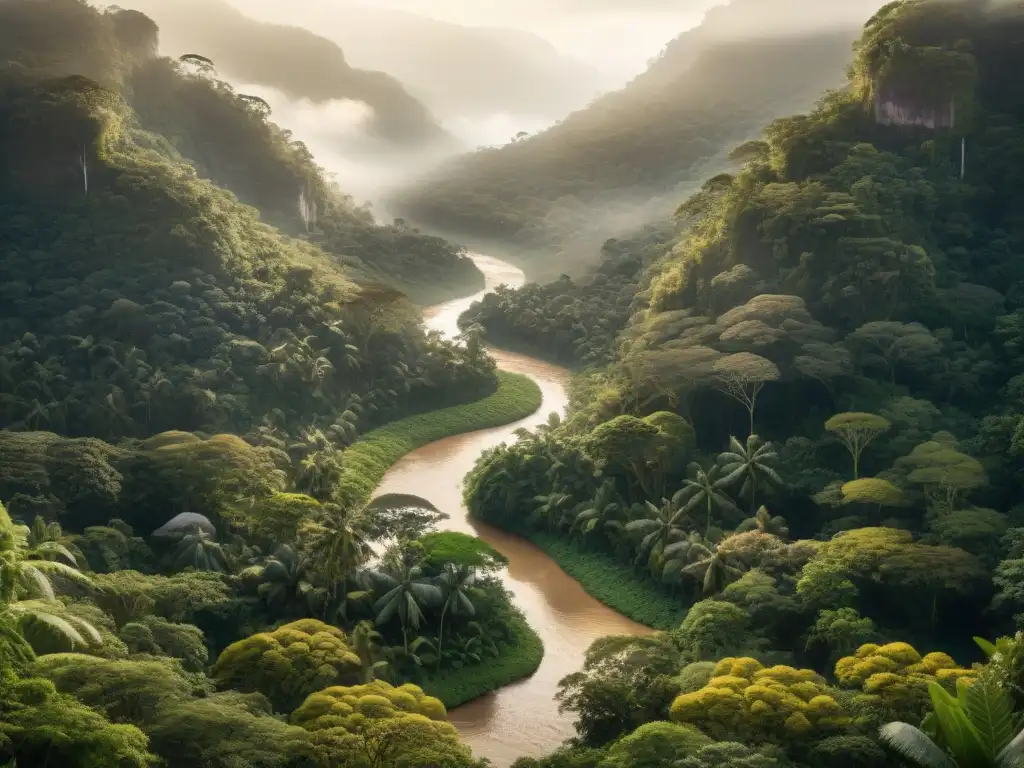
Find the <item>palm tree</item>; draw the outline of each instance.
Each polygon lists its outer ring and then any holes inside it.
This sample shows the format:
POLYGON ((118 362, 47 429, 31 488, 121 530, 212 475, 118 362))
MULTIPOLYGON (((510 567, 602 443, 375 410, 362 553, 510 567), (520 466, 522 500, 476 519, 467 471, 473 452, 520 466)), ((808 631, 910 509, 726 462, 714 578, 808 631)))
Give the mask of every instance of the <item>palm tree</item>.
POLYGON ((64 534, 62 527, 58 522, 47 522, 40 516, 36 516, 27 536, 27 546, 26 555, 29 559, 62 560, 75 567, 85 562, 85 556, 75 544, 72 539, 64 534))
POLYGON ((882 726, 879 732, 880 740, 910 764, 922 768, 1017 768, 1024 763, 1024 731, 1020 730, 1015 720, 1011 694, 983 671, 973 683, 958 682, 956 697, 934 682, 929 682, 928 689, 934 710, 926 719, 941 738, 939 744, 919 728, 904 722, 893 722, 882 726))
POLYGON ((704 557, 704 553, 707 548, 706 540, 698 532, 692 532, 683 540, 674 542, 666 547, 662 554, 663 563, 661 577, 664 584, 678 584, 684 574, 685 568, 704 557))
POLYGON ((323 514, 316 520, 302 527, 300 531, 300 540, 302 552, 311 562, 316 564, 327 590, 324 614, 338 595, 344 596, 341 611, 344 616, 348 596, 347 585, 349 577, 355 570, 369 561, 373 554, 369 531, 371 521, 364 508, 346 508, 335 505, 325 505, 323 514))
POLYGON ((773 517, 765 505, 761 505, 754 516, 743 521, 737 529, 739 533, 756 530, 761 533, 774 535, 782 539, 788 537, 789 531, 784 518, 780 516, 773 517))
POLYGON ((225 573, 231 570, 228 560, 220 544, 216 542, 210 533, 197 525, 192 527, 182 535, 177 546, 173 566, 177 570, 183 570, 188 567, 201 571, 209 571, 225 573))
POLYGON ((261 569, 259 578, 258 593, 270 607, 286 609, 290 613, 307 616, 316 591, 307 577, 312 565, 307 556, 296 551, 290 546, 281 544, 261 569))
POLYGON ((619 517, 622 512, 622 506, 612 481, 606 480, 599 488, 596 495, 590 502, 586 502, 583 509, 576 514, 573 526, 584 539, 595 531, 620 531, 625 529, 619 517))
POLYGON ((555 491, 548 494, 535 496, 533 500, 539 504, 531 515, 531 522, 535 524, 544 521, 550 530, 558 526, 562 518, 564 509, 568 503, 572 501, 572 497, 568 494, 555 491))
POLYGON ((723 590, 725 586, 739 578, 743 573, 743 569, 732 565, 727 562, 725 554, 719 552, 716 546, 694 542, 689 549, 689 555, 696 561, 682 569, 682 573, 692 577, 702 584, 702 590, 705 595, 713 594, 723 590))
POLYGON ((373 581, 380 585, 386 591, 374 604, 374 609, 377 613, 376 624, 381 627, 397 616, 402 626, 404 653, 409 654, 408 629, 418 630, 424 619, 423 606, 441 603, 442 595, 440 588, 423 576, 422 570, 419 566, 402 563, 392 571, 384 570, 373 571, 370 575, 373 581))
POLYGON ((631 533, 638 532, 644 536, 637 548, 637 564, 646 559, 653 569, 655 563, 660 563, 666 549, 671 543, 685 537, 684 523, 688 521, 688 516, 685 510, 668 501, 663 499, 662 507, 658 507, 650 502, 645 502, 643 518, 627 523, 626 530, 631 533))
POLYGON ((736 437, 730 437, 730 450, 718 455, 718 462, 721 466, 723 475, 715 483, 716 488, 726 488, 742 482, 740 495, 749 495, 752 514, 756 507, 756 498, 758 487, 765 485, 782 485, 783 481, 772 465, 777 462, 778 456, 771 443, 763 442, 757 435, 751 434, 743 444, 736 437))
POLYGON ((410 675, 418 675, 420 669, 437 663, 436 648, 428 637, 418 636, 408 643, 407 647, 403 646, 394 646, 387 648, 388 666, 397 670, 401 670, 404 678, 410 675))
POLYGON ((437 650, 438 659, 437 663, 439 669, 443 644, 444 622, 447 612, 454 616, 475 616, 475 607, 468 593, 476 579, 474 571, 471 567, 452 563, 447 563, 437 580, 443 596, 443 603, 440 617, 437 650))
POLYGON ((482 650, 482 642, 480 637, 474 636, 466 638, 460 636, 456 638, 451 651, 447 654, 453 661, 452 667, 460 669, 468 663, 481 663, 483 659, 482 650))
POLYGON ((726 511, 739 512, 732 500, 715 486, 719 476, 719 468, 716 464, 706 471, 698 463, 694 462, 689 465, 690 478, 684 481, 684 486, 672 497, 675 503, 683 506, 684 511, 688 513, 702 506, 706 506, 706 516, 705 537, 709 534, 712 521, 712 514, 715 507, 726 511))
POLYGON ((42 631, 72 646, 102 642, 98 631, 87 622, 67 614, 56 599, 51 578, 55 576, 91 587, 92 581, 78 570, 73 554, 58 542, 44 541, 30 548, 30 531, 27 526, 14 524, 4 506, 0 503, 0 642, 0 653, 5 657, 9 653, 19 660, 30 660, 33 655, 31 644, 26 637, 27 632, 42 631), (70 562, 46 559, 46 556, 59 557, 70 562))

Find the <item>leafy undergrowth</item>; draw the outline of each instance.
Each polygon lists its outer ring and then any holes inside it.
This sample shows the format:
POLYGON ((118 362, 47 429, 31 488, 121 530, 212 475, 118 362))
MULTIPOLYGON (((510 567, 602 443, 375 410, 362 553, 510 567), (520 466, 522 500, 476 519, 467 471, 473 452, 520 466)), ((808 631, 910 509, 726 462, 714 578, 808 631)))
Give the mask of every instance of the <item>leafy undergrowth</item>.
POLYGON ((527 537, 548 555, 569 575, 580 582, 585 591, 606 605, 633 620, 655 629, 670 630, 679 626, 686 614, 686 608, 649 582, 639 579, 631 568, 621 563, 608 554, 597 551, 584 551, 574 542, 561 540, 543 533, 533 532, 527 537))
POLYGON ((495 392, 480 400, 416 415, 386 425, 366 434, 343 453, 344 467, 339 485, 339 496, 347 502, 358 503, 368 499, 388 469, 407 453, 437 440, 472 431, 506 425, 527 417, 539 409, 542 401, 542 394, 536 383, 526 375, 498 371, 499 386, 495 392))
POLYGON ((536 671, 542 661, 544 650, 542 640, 527 623, 523 616, 518 614, 508 623, 512 636, 512 641, 501 648, 499 656, 459 670, 446 671, 438 677, 426 681, 421 685, 425 692, 440 699, 449 710, 468 702, 484 694, 515 682, 531 675, 536 671))

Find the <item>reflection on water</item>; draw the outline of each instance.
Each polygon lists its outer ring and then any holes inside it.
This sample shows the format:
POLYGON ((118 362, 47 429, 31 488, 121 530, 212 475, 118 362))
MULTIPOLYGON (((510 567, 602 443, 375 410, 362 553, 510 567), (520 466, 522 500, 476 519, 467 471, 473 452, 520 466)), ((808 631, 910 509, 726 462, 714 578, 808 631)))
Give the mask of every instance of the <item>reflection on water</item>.
MULTIPOLYGON (((404 457, 385 476, 377 493, 413 493, 426 497, 450 517, 442 527, 481 536, 510 560, 503 578, 517 604, 544 642, 546 656, 533 677, 482 697, 451 712, 451 719, 476 755, 489 758, 497 768, 507 768, 516 757, 545 755, 573 734, 570 717, 560 714, 553 698, 559 678, 579 668, 585 650, 594 639, 609 634, 648 634, 648 629, 629 620, 590 597, 546 555, 530 543, 489 526, 470 521, 461 500, 461 482, 483 450, 514 439, 514 431, 520 427, 534 427, 553 411, 565 413, 567 370, 520 354, 491 350, 501 369, 530 375, 542 389, 543 403, 539 413, 512 425, 465 434, 432 443, 404 457)), ((523 272, 506 263, 487 256, 472 256, 486 277, 486 289, 479 294, 440 305, 425 311, 426 326, 451 336, 458 333, 457 318, 471 303, 502 283, 516 287, 524 283, 523 272)))

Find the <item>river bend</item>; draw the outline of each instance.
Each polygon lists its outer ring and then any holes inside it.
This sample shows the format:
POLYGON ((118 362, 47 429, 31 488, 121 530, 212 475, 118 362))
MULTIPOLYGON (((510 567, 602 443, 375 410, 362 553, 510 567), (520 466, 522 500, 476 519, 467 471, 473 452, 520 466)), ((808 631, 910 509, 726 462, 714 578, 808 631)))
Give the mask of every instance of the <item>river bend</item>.
MULTIPOLYGON (((649 634, 651 630, 628 619, 591 597, 548 556, 525 540, 469 519, 461 497, 461 482, 483 450, 515 440, 514 431, 521 427, 531 428, 544 421, 551 412, 564 413, 567 403, 568 370, 524 355, 493 349, 489 350, 501 369, 530 376, 540 386, 543 396, 542 408, 532 416, 507 426, 467 433, 432 443, 404 456, 383 478, 377 493, 407 493, 425 496, 450 517, 440 527, 479 536, 508 558, 509 565, 502 578, 531 626, 543 640, 546 655, 534 676, 485 695, 450 712, 451 720, 476 756, 489 758, 496 768, 508 768, 517 756, 544 756, 574 734, 571 717, 559 713, 554 697, 558 680, 581 666, 584 652, 594 639, 611 634, 649 634)), ((457 319, 471 304, 502 283, 516 288, 525 282, 522 271, 496 258, 473 254, 473 259, 487 278, 484 291, 427 309, 423 317, 428 330, 438 330, 450 337, 458 334, 457 319)))

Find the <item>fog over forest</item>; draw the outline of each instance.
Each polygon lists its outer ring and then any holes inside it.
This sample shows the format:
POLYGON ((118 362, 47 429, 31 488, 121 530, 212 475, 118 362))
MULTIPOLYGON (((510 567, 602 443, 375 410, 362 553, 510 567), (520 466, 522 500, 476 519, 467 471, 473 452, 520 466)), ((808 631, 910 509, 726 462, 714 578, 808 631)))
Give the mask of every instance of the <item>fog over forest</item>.
MULTIPOLYGON (((230 5, 256 21, 304 28, 340 46, 349 67, 385 73, 402 85, 455 141, 445 145, 411 148, 364 141, 374 111, 358 101, 299 99, 265 83, 254 84, 219 66, 219 74, 242 92, 262 96, 273 108, 273 119, 308 144, 318 161, 358 200, 371 200, 382 215, 382 197, 410 180, 420 178, 445 157, 485 146, 502 146, 522 131, 533 136, 590 103, 602 93, 621 88, 638 75, 679 35, 700 24, 717 39, 743 38, 767 34, 792 34, 859 23, 882 3, 877 0, 851 0, 811 3, 801 0, 774 0, 762 14, 729 12, 728 4, 703 0, 637 3, 620 0, 543 2, 530 0, 512 6, 487 0, 390 0, 332 3, 302 0, 285 5, 267 0, 230 0, 230 5)), ((162 26, 161 53, 173 56, 193 52, 189 30, 196 29, 195 8, 163 0, 137 0, 125 4, 153 15, 162 26)), ((635 218, 635 203, 631 200, 625 220, 635 218)), ((641 199, 642 211, 651 208, 641 199)))

